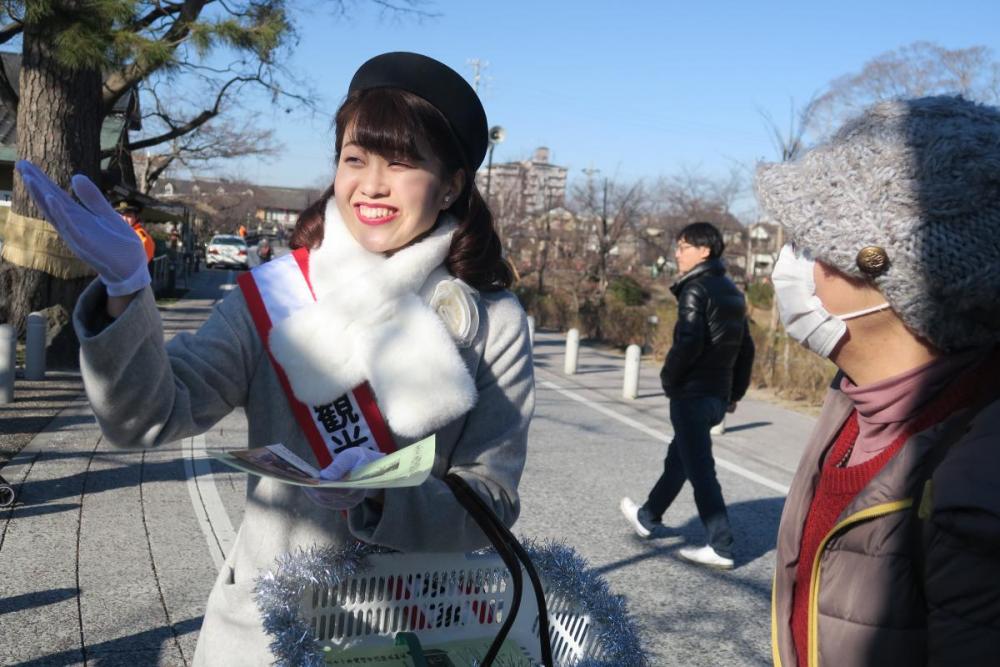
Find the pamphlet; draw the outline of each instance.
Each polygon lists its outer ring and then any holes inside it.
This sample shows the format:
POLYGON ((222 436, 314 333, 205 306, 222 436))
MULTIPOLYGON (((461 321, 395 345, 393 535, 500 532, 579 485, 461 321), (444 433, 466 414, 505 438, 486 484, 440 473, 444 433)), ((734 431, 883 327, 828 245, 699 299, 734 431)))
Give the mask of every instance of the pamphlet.
POLYGON ((417 486, 423 483, 430 474, 435 454, 435 436, 433 435, 353 470, 345 480, 324 480, 319 477, 320 471, 280 443, 264 447, 245 450, 208 450, 210 455, 229 466, 257 476, 266 477, 290 484, 318 488, 375 489, 417 486))
MULTIPOLYGON (((338 667, 352 665, 370 665, 374 667, 414 667, 418 664, 425 664, 429 667, 466 667, 481 661, 491 645, 493 637, 475 640, 457 641, 423 647, 423 656, 426 662, 416 663, 412 657, 409 649, 404 646, 396 646, 380 648, 338 650, 334 648, 326 649, 325 662, 328 667, 338 667)), ((508 638, 504 642, 493 664, 497 667, 535 667, 536 663, 523 652, 514 641, 508 638)))

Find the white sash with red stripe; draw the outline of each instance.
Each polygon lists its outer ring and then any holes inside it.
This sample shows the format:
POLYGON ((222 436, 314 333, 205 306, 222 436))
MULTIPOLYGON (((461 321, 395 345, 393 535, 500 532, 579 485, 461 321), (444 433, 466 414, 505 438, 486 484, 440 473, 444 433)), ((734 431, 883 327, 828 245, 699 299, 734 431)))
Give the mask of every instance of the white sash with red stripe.
POLYGON ((294 416, 303 431, 320 467, 328 466, 336 454, 348 448, 360 446, 388 453, 397 450, 391 434, 367 382, 326 405, 308 406, 297 399, 293 393, 287 375, 271 354, 268 339, 274 326, 302 307, 316 301, 308 277, 309 251, 303 248, 259 266, 239 276, 237 280, 261 339, 268 352, 294 416))

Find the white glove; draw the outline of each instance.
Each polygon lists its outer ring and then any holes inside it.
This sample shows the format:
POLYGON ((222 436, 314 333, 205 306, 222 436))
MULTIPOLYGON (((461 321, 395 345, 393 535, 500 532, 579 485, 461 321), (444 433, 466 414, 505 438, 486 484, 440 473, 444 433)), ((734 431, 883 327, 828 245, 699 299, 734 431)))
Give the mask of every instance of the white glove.
MULTIPOLYGON (((338 453, 333 462, 320 472, 320 478, 327 480, 342 480, 352 471, 384 456, 381 452, 362 447, 353 447, 338 453)), ((315 489, 307 488, 306 493, 312 501, 321 506, 329 509, 342 510, 350 509, 361 503, 369 491, 362 489, 315 489)))
POLYGON ((136 292, 151 283, 143 244, 136 233, 111 206, 94 183, 85 176, 78 174, 72 177, 72 188, 81 204, 76 202, 35 165, 25 160, 19 160, 15 165, 22 178, 26 189, 44 216, 55 228, 63 240, 78 257, 96 270, 111 296, 122 296, 136 292))

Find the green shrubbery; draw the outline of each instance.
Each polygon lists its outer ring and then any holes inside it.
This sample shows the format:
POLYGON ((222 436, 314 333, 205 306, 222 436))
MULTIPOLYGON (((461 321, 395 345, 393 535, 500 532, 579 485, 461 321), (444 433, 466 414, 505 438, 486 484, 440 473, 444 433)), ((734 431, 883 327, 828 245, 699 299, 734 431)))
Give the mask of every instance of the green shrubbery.
POLYGON ((641 284, 631 277, 623 276, 611 280, 608 287, 608 294, 609 300, 625 306, 643 306, 649 301, 651 294, 641 284))
POLYGON ((773 285, 769 282, 758 281, 750 284, 746 291, 746 298, 750 305, 757 308, 768 309, 772 306, 774 294, 773 285))

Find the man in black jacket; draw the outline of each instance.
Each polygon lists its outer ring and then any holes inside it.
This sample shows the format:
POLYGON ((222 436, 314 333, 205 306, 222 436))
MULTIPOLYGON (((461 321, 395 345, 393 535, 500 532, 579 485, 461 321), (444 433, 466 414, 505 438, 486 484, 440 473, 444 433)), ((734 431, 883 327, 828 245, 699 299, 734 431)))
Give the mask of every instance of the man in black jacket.
POLYGON ((670 418, 674 433, 664 464, 664 470, 642 507, 626 496, 619 507, 638 535, 648 538, 664 530, 660 519, 688 479, 692 484, 697 508, 708 535, 708 546, 680 549, 679 555, 689 561, 722 569, 733 568, 733 537, 712 454, 710 428, 721 422, 727 410, 732 413, 748 387, 755 348, 749 333, 744 297, 731 281, 720 258, 724 245, 720 232, 711 223, 697 222, 686 227, 678 234, 675 256, 681 277, 670 288, 678 300, 678 317, 672 345, 660 374, 662 385, 670 404, 670 418))

